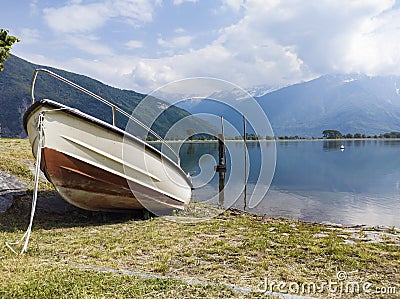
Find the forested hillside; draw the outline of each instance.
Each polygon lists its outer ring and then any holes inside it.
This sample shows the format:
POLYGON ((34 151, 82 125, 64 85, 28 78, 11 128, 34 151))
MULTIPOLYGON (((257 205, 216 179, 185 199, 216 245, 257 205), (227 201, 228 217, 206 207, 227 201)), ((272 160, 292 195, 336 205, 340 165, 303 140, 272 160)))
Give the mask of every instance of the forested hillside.
MULTIPOLYGON (((0 118, 1 136, 6 137, 26 137, 22 125, 22 119, 24 113, 31 103, 30 92, 31 80, 35 69, 44 66, 38 66, 12 55, 5 63, 5 70, 0 73, 0 118)), ((109 122, 112 118, 111 109, 79 91, 45 74, 39 74, 37 81, 35 92, 36 99, 47 98, 75 108, 109 122)), ((49 67, 44 67, 70 80, 110 101, 130 114, 136 106, 146 95, 128 90, 123 90, 108 86, 98 81, 85 76, 49 67)), ((159 115, 152 128, 162 136, 177 121, 189 115, 187 111, 172 106, 159 115)), ((154 98, 146 98, 151 104, 140 110, 140 115, 135 115, 146 123, 152 123, 152 118, 166 107, 166 103, 154 98)), ((208 124, 201 120, 193 118, 191 122, 191 128, 195 131, 202 131, 208 124)), ((126 118, 117 115, 117 126, 124 128, 126 123, 126 118)), ((185 136, 187 128, 181 128, 181 131, 174 134, 185 136)))

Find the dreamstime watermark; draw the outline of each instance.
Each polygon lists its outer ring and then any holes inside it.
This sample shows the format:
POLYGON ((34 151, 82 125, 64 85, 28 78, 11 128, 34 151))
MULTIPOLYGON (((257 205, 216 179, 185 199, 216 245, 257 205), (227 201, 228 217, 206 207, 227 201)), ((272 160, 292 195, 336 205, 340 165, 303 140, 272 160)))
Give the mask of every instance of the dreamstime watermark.
POLYGON ((258 286, 258 292, 267 293, 277 293, 303 295, 324 294, 336 294, 340 295, 345 294, 352 294, 356 295, 359 294, 382 295, 395 295, 399 290, 394 286, 377 286, 370 282, 366 281, 356 280, 349 277, 349 273, 342 271, 338 271, 336 274, 336 278, 328 281, 316 281, 294 282, 276 281, 265 278, 258 286))

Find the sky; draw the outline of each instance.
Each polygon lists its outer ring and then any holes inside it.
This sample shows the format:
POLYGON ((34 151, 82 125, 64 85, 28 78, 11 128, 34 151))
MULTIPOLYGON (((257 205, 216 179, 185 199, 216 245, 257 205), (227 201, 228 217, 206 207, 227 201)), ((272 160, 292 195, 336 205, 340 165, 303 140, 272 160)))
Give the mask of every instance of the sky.
POLYGON ((174 81, 194 77, 209 77, 228 81, 245 89, 256 86, 278 87, 309 80, 325 74, 338 73, 362 73, 373 76, 380 75, 400 75, 400 0, 193 0, 0 0, 0 28, 9 29, 11 34, 21 38, 21 42, 13 46, 12 54, 36 64, 46 65, 89 76, 112 86, 147 93, 174 81))

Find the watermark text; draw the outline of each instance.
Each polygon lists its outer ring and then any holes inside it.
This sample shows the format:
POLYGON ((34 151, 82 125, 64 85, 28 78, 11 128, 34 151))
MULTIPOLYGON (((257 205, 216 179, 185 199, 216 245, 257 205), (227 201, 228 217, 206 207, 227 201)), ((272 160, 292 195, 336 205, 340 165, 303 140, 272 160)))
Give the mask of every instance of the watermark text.
POLYGON ((313 281, 295 282, 276 281, 265 278, 259 285, 259 292, 294 294, 304 295, 319 294, 325 293, 326 294, 370 294, 391 295, 396 294, 399 290, 394 286, 376 286, 372 283, 367 281, 360 281, 348 278, 348 272, 342 271, 338 271, 336 274, 336 278, 331 280, 314 282, 313 281))

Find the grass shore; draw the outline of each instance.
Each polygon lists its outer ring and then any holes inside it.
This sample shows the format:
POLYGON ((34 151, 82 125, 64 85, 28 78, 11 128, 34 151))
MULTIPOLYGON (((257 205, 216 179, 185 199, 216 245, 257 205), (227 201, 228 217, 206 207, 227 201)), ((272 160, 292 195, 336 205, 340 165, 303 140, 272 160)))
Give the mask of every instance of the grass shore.
MULTIPOLYGON (((222 298, 278 298, 265 291, 285 291, 290 294, 327 298, 398 298, 400 294, 400 231, 396 228, 347 227, 332 225, 325 225, 281 218, 275 219, 229 210, 212 219, 196 223, 178 223, 162 217, 151 217, 148 213, 116 214, 90 212, 71 207, 64 211, 53 212, 39 208, 36 214, 28 252, 23 255, 15 255, 4 243, 19 240, 27 227, 29 219, 31 193, 15 197, 13 206, 4 214, 0 215, 0 298, 222 298), (356 293, 343 287, 350 283, 358 283, 361 289, 356 293), (379 236, 378 242, 368 237, 372 234, 379 236), (333 283, 331 292, 325 284, 333 283), (368 291, 361 287, 368 285, 368 291), (313 283, 318 289, 313 291, 313 283)), ((28 166, 32 163, 31 153, 27 140, 0 139, 0 170, 10 172, 31 185, 33 178, 28 166)), ((41 183, 41 196, 55 195, 49 184, 41 183)))

